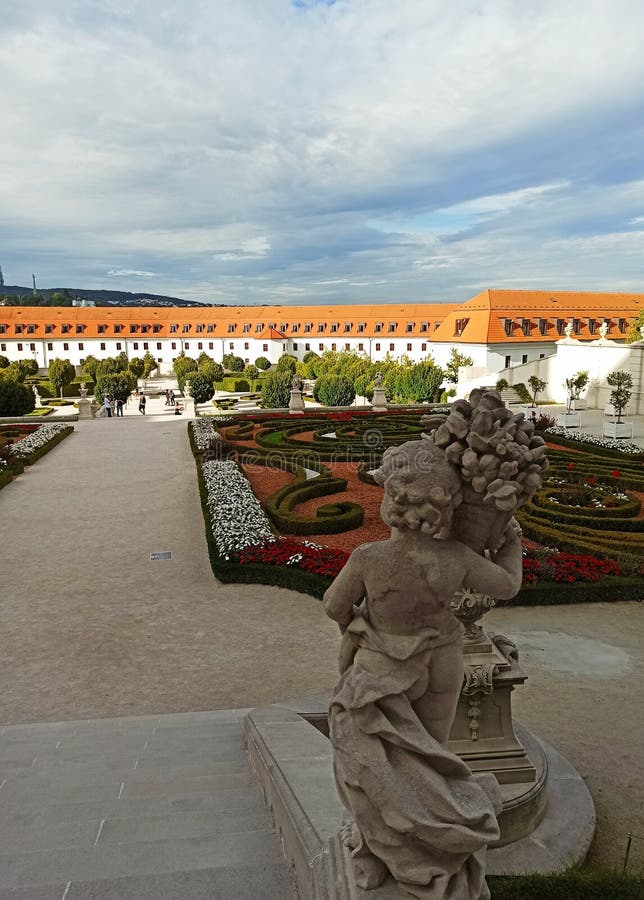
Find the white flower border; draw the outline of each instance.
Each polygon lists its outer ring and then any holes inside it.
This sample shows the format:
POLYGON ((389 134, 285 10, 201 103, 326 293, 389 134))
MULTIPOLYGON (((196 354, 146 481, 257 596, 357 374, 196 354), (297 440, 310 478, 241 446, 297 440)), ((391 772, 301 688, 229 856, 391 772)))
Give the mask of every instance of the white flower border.
POLYGON ((18 458, 25 457, 46 444, 63 432, 67 430, 69 426, 61 424, 46 423, 41 425, 33 432, 15 443, 12 447, 12 452, 14 456, 18 458))
POLYGON ((270 522, 253 492, 247 479, 235 462, 228 460, 204 461, 202 469, 207 495, 206 503, 210 513, 212 531, 218 552, 227 560, 234 554, 249 546, 266 542, 272 542, 276 539, 271 528, 270 522))
POLYGON ((212 420, 204 419, 197 419, 191 423, 192 431, 195 445, 199 451, 203 451, 209 449, 214 441, 222 441, 221 434, 215 430, 212 420))
POLYGON ((600 437, 586 433, 573 430, 560 426, 553 426, 545 429, 545 434, 555 437, 563 437, 572 441, 582 442, 592 444, 606 449, 617 450, 627 455, 637 455, 644 452, 643 448, 632 443, 628 443, 622 440, 600 437))

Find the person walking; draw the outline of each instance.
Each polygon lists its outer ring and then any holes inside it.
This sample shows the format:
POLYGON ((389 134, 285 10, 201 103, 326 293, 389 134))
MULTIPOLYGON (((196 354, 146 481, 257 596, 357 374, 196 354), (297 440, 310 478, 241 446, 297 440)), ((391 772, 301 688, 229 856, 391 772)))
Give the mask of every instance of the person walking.
POLYGON ((123 417, 123 408, 124 404, 122 399, 118 398, 116 400, 116 416, 119 417, 123 417))
POLYGON ((104 412, 108 418, 112 418, 112 409, 110 397, 106 396, 104 399, 103 406, 104 412))
POLYGON ((146 398, 144 394, 141 394, 139 402, 139 412, 144 415, 145 415, 146 405, 146 398))

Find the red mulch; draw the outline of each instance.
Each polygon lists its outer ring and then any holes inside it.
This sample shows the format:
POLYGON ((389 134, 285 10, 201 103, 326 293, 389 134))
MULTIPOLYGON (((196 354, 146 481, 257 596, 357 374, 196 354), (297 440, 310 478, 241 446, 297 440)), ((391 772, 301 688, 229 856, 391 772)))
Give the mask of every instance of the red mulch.
POLYGON ((586 453, 583 449, 574 448, 563 446, 546 440, 546 445, 548 448, 557 450, 565 452, 576 453, 586 453))

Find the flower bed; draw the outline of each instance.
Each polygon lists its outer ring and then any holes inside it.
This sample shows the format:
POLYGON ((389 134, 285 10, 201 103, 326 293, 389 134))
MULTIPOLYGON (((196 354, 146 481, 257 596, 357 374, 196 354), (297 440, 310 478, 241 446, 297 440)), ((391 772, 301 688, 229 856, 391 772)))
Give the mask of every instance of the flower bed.
POLYGON ((211 448, 213 441, 221 441, 221 434, 215 428, 213 420, 205 418, 199 418, 189 423, 193 439, 193 445, 196 451, 202 452, 211 448))
POLYGON ((249 546, 274 540, 274 536, 268 519, 251 489, 248 481, 235 462, 226 460, 204 462, 202 468, 203 478, 207 494, 206 503, 210 514, 211 528, 219 555, 226 559, 249 546))
POLYGON ((26 465, 31 465, 48 452, 57 444, 74 431, 72 426, 60 424, 46 423, 35 427, 27 426, 34 429, 12 446, 12 456, 17 462, 26 465))
POLYGON ((624 454, 644 458, 644 451, 637 445, 625 441, 597 436, 582 432, 578 432, 558 426, 554 426, 545 430, 544 435, 548 441, 551 437, 564 443, 586 443, 593 451, 616 451, 620 454, 624 454))
POLYGON ((243 565, 250 563, 259 563, 275 566, 292 566, 304 571, 332 579, 339 573, 350 555, 342 550, 324 547, 308 541, 297 542, 282 538, 269 543, 248 547, 236 555, 236 560, 243 565))

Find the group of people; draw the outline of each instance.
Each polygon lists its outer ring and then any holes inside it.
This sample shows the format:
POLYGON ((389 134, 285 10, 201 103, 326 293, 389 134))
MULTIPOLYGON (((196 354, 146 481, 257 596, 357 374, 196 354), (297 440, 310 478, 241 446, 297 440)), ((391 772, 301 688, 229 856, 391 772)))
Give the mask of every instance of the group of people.
POLYGON ((123 415, 124 401, 118 398, 115 398, 108 394, 104 399, 102 407, 105 415, 109 418, 113 416, 118 417, 122 417, 123 415))
POLYGON ((166 389, 165 394, 166 400, 165 405, 175 407, 175 395, 173 389, 166 389))

